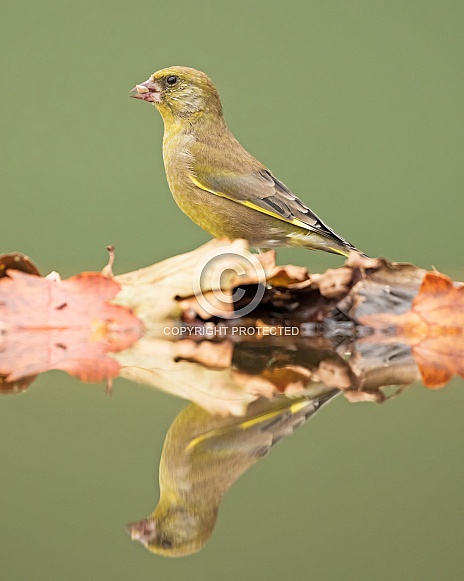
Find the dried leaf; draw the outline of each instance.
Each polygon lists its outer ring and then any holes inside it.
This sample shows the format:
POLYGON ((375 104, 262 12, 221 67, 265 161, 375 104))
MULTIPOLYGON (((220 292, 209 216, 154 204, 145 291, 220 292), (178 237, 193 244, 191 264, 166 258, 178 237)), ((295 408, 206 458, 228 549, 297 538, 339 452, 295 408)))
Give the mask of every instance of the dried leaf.
POLYGON ((348 258, 345 262, 345 266, 354 269, 363 269, 361 270, 373 269, 377 270, 382 267, 382 265, 386 260, 379 258, 370 258, 361 254, 356 251, 351 251, 348 258))
POLYGON ((412 353, 418 365, 424 385, 431 388, 442 387, 447 384, 454 374, 464 376, 463 358, 464 354, 464 285, 456 284, 447 276, 436 272, 426 272, 417 294, 412 301, 411 308, 405 312, 386 312, 358 317, 361 323, 377 329, 394 326, 396 340, 400 338, 411 347, 412 353))
MULTIPOLYGON (((300 288, 304 285, 310 283, 310 277, 308 271, 305 267, 290 265, 286 265, 284 266, 274 266, 274 268, 267 266, 266 271, 268 272, 267 279, 268 284, 274 287, 278 287, 291 288, 295 287, 300 288)), ((261 255, 260 257, 259 256, 261 262, 261 255)))
POLYGON ((176 318, 182 315, 185 320, 193 321, 197 316, 203 320, 210 320, 213 316, 226 317, 234 312, 234 303, 233 290, 238 287, 269 283, 275 286, 294 288, 310 284, 309 276, 305 268, 293 266, 276 266, 274 250, 254 256, 250 251, 248 243, 244 240, 233 240, 224 239, 211 241, 191 252, 171 258, 149 267, 115 277, 122 286, 122 290, 117 299, 118 304, 131 307, 148 326, 169 317, 176 318))
MULTIPOLYGON (((201 307, 196 299, 195 284, 199 282, 198 277, 198 271, 202 272, 206 264, 213 260, 215 267, 220 267, 223 263, 223 271, 227 270, 230 263, 230 256, 248 250, 248 243, 243 240, 232 241, 215 239, 193 251, 167 259, 157 264, 129 273, 117 276, 115 280, 121 284, 122 289, 117 298, 117 303, 132 309, 147 326, 155 325, 169 318, 178 318, 185 309, 205 319, 209 319, 212 315, 201 307)), ((201 281, 201 292, 208 298, 208 292, 214 289, 218 290, 217 281, 211 278, 201 281)), ((221 276, 221 291, 230 291, 237 279, 232 272, 227 280, 221 276)), ((272 256, 263 255, 263 261, 272 263, 272 256)), ((251 274, 246 272, 242 280, 251 280, 251 274)), ((230 305, 224 310, 231 309, 230 305)))
POLYGON ((28 256, 21 254, 23 253, 15 252, 17 253, 4 254, 0 255, 0 278, 7 276, 7 269, 16 270, 31 274, 39 275, 39 271, 33 264, 30 260, 28 256))
POLYGON ((44 278, 9 269, 7 277, 0 280, 0 319, 4 332, 2 338, 2 358, 0 362, 0 374, 5 375, 10 382, 51 369, 61 369, 86 381, 97 381, 118 375, 119 365, 106 353, 123 350, 137 340, 142 334, 141 322, 128 309, 108 303, 119 291, 120 287, 116 282, 97 273, 84 273, 63 281, 53 278, 44 278))
POLYGON ((202 297, 206 303, 208 308, 206 309, 202 306, 202 302, 199 302, 197 296, 191 296, 178 301, 178 305, 183 313, 184 320, 190 321, 194 321, 196 317, 206 320, 210 319, 215 315, 230 313, 234 313, 234 304, 232 292, 228 290, 212 291, 202 292, 202 297))
POLYGON ((413 301, 412 310, 415 313, 425 322, 429 325, 434 325, 442 328, 459 328, 464 330, 464 286, 460 284, 456 286, 451 279, 445 275, 434 272, 428 272, 425 277, 418 294, 413 301))
POLYGON ((265 368, 261 374, 262 377, 267 380, 275 386, 277 392, 281 393, 285 393, 288 395, 303 391, 310 380, 312 375, 311 371, 307 368, 300 365, 287 365, 282 367, 271 367, 265 368))
POLYGON ((340 298, 346 295, 350 289, 353 276, 353 272, 350 268, 346 268, 332 269, 328 269, 325 273, 317 275, 312 275, 311 279, 313 286, 317 286, 322 296, 329 298, 340 298))

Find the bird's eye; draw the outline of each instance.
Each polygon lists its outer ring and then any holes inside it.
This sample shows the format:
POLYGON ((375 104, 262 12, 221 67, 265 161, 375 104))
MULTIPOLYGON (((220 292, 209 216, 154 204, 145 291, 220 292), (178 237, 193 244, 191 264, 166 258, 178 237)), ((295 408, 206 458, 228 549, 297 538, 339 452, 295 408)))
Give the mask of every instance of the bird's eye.
POLYGON ((163 538, 161 542, 161 546, 166 549, 168 549, 172 548, 172 542, 171 540, 167 538, 163 538))
POLYGON ((172 86, 176 84, 178 80, 178 77, 174 75, 170 75, 172 76, 167 77, 166 82, 169 86, 172 86))

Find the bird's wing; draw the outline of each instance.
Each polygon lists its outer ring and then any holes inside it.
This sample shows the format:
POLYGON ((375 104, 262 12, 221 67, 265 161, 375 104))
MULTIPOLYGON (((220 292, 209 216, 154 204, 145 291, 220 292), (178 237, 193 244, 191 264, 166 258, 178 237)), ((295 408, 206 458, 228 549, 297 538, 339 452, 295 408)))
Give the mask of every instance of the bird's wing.
MULTIPOLYGON (((248 417, 242 421, 235 424, 209 431, 191 440, 185 451, 203 451, 226 453, 246 452, 252 456, 263 456, 277 443, 284 437, 292 434, 295 430, 309 419, 322 405, 338 394, 338 390, 332 390, 327 393, 315 398, 308 398, 304 397, 293 400, 286 398, 278 399, 265 402, 264 408, 258 413, 248 413, 248 417)), ((254 411, 251 405, 250 412, 254 411)))
POLYGON ((353 247, 327 226, 297 197, 279 180, 267 169, 258 169, 246 174, 238 174, 226 171, 222 172, 212 171, 204 167, 195 167, 195 171, 190 177, 191 181, 202 190, 224 197, 309 231, 317 233, 344 246, 353 247))

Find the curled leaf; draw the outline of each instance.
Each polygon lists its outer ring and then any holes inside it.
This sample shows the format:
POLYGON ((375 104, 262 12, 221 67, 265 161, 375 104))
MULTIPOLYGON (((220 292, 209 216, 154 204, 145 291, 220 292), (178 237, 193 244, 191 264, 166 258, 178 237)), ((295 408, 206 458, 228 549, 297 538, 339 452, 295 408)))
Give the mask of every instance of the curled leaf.
POLYGON ((7 270, 16 270, 24 272, 30 274, 39 275, 39 271, 26 255, 16 252, 17 253, 4 254, 0 255, 0 278, 7 276, 7 270))

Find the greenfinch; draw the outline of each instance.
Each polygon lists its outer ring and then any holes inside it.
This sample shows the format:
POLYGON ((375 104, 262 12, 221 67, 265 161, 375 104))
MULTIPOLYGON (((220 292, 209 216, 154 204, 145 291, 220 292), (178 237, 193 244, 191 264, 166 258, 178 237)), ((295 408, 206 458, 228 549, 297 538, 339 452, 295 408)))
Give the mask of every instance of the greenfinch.
POLYGON ((131 96, 151 103, 159 110, 164 122, 163 156, 168 183, 176 203, 189 218, 216 238, 245 239, 255 248, 260 249, 284 246, 300 246, 310 249, 317 249, 346 256, 355 248, 327 226, 267 168, 246 151, 227 128, 218 91, 206 74, 191 68, 175 66, 155 72, 147 81, 133 88, 131 96))
POLYGON ((316 412, 323 405, 339 393, 337 389, 328 388, 315 397, 302 396, 292 399, 282 395, 270 400, 262 398, 251 403, 245 416, 240 418, 213 416, 196 404, 190 404, 178 415, 169 429, 165 439, 159 469, 160 499, 153 513, 147 518, 129 525, 127 529, 133 539, 137 540, 152 552, 171 557, 187 556, 201 549, 213 531, 223 495, 244 472, 267 454, 273 445, 292 433, 316 412))

